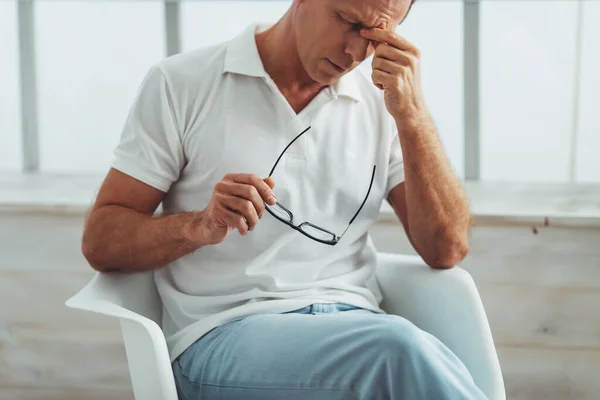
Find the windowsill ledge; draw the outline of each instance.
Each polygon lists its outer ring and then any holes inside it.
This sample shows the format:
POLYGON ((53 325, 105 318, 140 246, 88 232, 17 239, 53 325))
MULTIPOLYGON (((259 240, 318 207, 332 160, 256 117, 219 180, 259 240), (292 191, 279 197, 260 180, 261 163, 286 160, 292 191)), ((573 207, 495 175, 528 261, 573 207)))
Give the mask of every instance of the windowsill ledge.
MULTIPOLYGON (((468 182, 466 186, 474 219, 476 224, 505 224, 542 225, 548 223, 554 226, 560 225, 582 227, 600 227, 600 185, 586 185, 552 184, 494 183, 468 182)), ((78 176, 12 173, 0 173, 0 211, 5 212, 46 213, 81 215, 89 209, 102 182, 103 176, 97 175, 84 175, 78 176)), ((386 203, 381 209, 380 220, 386 222, 397 222, 396 218, 390 206, 386 203)))

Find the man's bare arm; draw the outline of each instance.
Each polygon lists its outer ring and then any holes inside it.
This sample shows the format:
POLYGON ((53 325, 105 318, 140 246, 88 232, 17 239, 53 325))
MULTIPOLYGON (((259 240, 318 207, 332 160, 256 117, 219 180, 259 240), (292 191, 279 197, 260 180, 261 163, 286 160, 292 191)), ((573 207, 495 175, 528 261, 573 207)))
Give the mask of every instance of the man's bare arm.
MULTIPOLYGON (((450 268, 462 261, 468 252, 468 239, 471 223, 471 217, 467 199, 458 179, 453 172, 445 156, 435 133, 422 131, 417 134, 404 136, 403 140, 405 171, 405 181, 391 190, 388 199, 396 214, 402 222, 413 247, 430 266, 436 268, 450 268)), ((417 130, 428 129, 423 125, 417 130)))
POLYGON ((274 204, 275 200, 271 195, 274 183, 270 178, 262 179, 252 174, 228 174, 215 187, 210 202, 204 210, 163 216, 153 215, 166 194, 112 168, 108 174, 99 192, 96 202, 87 219, 82 242, 82 252, 92 267, 99 271, 144 271, 160 268, 175 260, 204 246, 222 242, 232 230, 236 229, 243 235, 254 228, 264 213, 265 203, 274 204))
POLYGON ((159 268, 176 259, 197 249, 202 245, 193 235, 194 227, 201 217, 201 213, 188 213, 166 216, 156 217, 152 215, 166 194, 112 168, 107 175, 100 190, 95 203, 86 220, 82 243, 82 252, 92 267, 99 271, 143 271, 159 268))
POLYGON ((437 268, 451 268, 464 258, 468 250, 468 235, 470 227, 470 214, 466 196, 446 157, 433 122, 424 100, 421 82, 420 61, 420 51, 410 42, 390 29, 374 29, 361 29, 361 34, 372 42, 376 48, 372 64, 372 80, 377 87, 383 90, 386 108, 396 123, 404 161, 405 182, 390 191, 388 199, 397 214, 404 224, 413 246, 430 266, 437 268))

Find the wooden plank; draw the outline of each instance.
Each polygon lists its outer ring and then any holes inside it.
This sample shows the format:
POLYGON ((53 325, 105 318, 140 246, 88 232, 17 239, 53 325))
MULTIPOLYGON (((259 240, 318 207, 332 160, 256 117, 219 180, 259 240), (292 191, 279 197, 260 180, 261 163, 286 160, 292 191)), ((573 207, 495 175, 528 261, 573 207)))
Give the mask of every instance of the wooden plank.
POLYGON ((119 332, 113 332, 89 330, 73 330, 63 327, 52 329, 45 329, 36 327, 14 328, 0 338, 0 373, 0 387, 9 387, 14 386, 35 388, 106 389, 121 391, 128 390, 131 386, 124 347, 119 332))
MULTIPOLYGON (((539 226, 535 235, 533 227, 487 226, 473 227, 470 237, 470 253, 460 266, 470 272, 477 283, 510 283, 525 284, 532 283, 548 286, 584 288, 600 288, 600 229, 569 229, 539 226)), ((376 246, 380 251, 407 254, 416 254, 406 237, 400 224, 377 224, 370 231, 376 246)))
MULTIPOLYGON (((577 348, 600 349, 600 314, 596 311, 600 298, 600 230, 546 228, 540 227, 537 236, 529 228, 509 227, 475 227, 472 234, 470 255, 460 265, 471 273, 479 289, 497 343, 503 345, 579 349, 577 348)), ((372 230, 374 240, 379 249, 386 251, 415 254, 407 240, 403 238, 401 225, 377 225, 372 230)))
POLYGON ((470 240, 471 252, 462 264, 473 276, 477 282, 515 283, 535 283, 540 285, 585 288, 600 288, 600 229, 568 229, 541 226, 541 227, 475 227, 470 240))
POLYGON ((537 348, 596 350, 600 351, 600 314, 597 309, 600 302, 600 290, 554 287, 550 287, 533 284, 506 284, 484 283, 478 286, 490 323, 496 344, 501 345, 537 348))
MULTIPOLYGON (((513 282, 538 282, 551 285, 590 287, 600 281, 600 235, 600 229, 566 229, 539 225, 534 228, 538 233, 534 235, 532 226, 474 226, 470 239, 470 254, 460 265, 471 273, 476 281, 513 282)), ((92 271, 80 250, 80 243, 83 226, 83 216, 1 215, 0 234, 0 270, 51 270, 92 271), (26 232, 26 238, 21 234, 14 233, 26 232)), ((399 223, 379 223, 370 230, 378 250, 408 254, 415 254, 399 223)))
POLYGON ((80 389, 60 388, 62 389, 46 388, 16 387, 2 387, 0 390, 0 400, 91 400, 133 400, 133 394, 132 390, 119 390, 97 389, 92 390, 88 389, 80 389))
POLYGON ((600 392, 600 352, 576 351, 566 351, 499 347, 498 351, 506 387, 508 400, 597 400, 600 392))
POLYGON ((65 270, 89 272, 93 271, 81 253, 80 246, 84 220, 82 216, 49 216, 9 214, 0 214, 0 270, 12 270, 16 271, 29 270, 65 270))
POLYGON ((0 271, 0 290, 2 302, 5 306, 0 307, 0 330, 12 326, 36 326, 41 328, 56 327, 61 327, 66 330, 85 328, 99 330, 116 330, 120 329, 116 319, 88 312, 67 308, 64 304, 66 300, 82 288, 91 278, 93 274, 91 271, 80 272, 58 271, 36 271, 32 270, 12 271, 0 271))
MULTIPOLYGON (((537 235, 527 226, 475 226, 471 236, 471 253, 461 265, 473 275, 482 296, 499 350, 510 399, 597 399, 599 366, 597 351, 600 334, 597 317, 593 311, 600 302, 600 231, 591 229, 563 229, 539 226, 537 235)), ((32 215, 0 216, 0 299, 3 305, 0 312, 0 399, 22 399, 117 398, 121 393, 130 394, 129 378, 117 320, 66 308, 63 302, 87 283, 93 274, 80 253, 79 244, 83 223, 83 218, 32 215)), ((400 224, 376 224, 371 231, 377 248, 381 251, 414 254, 400 224)))

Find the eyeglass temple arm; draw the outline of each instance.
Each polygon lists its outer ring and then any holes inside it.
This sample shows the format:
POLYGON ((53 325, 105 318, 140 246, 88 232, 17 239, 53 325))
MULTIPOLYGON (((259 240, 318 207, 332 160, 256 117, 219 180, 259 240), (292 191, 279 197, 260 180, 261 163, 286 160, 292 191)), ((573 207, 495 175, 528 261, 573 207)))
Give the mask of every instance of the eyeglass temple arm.
POLYGON ((344 236, 344 235, 358 215, 366 202, 370 193, 373 184, 376 168, 376 166, 374 165, 371 179, 368 191, 361 205, 355 214, 350 221, 346 229, 342 234, 340 237, 344 236))
POLYGON ((302 135, 312 127, 310 126, 307 128, 295 137, 285 148, 279 156, 276 161, 270 172, 269 172, 268 176, 271 176, 281 158, 288 148, 302 135))

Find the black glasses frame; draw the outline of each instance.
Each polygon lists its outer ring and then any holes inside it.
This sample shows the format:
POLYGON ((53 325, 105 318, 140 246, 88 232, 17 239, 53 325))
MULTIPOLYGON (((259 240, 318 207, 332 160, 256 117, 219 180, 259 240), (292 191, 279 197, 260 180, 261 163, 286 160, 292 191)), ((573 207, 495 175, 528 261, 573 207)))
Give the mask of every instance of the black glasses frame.
MULTIPOLYGON (((333 246, 337 244, 345 234, 360 212, 367 200, 371 190, 373 183, 376 170, 376 165, 374 165, 368 191, 362 203, 350 221, 343 233, 339 236, 332 232, 323 228, 306 221, 298 225, 293 224, 293 213, 278 202, 275 204, 286 213, 288 214, 289 220, 282 218, 271 209, 273 207, 265 203, 267 212, 268 212, 277 219, 307 237, 320 243, 333 246), (332 240, 325 240, 314 236, 302 229, 303 226, 311 227, 321 231, 331 236, 332 240)), ((310 126, 296 136, 284 149, 277 159, 268 176, 272 176, 273 173, 282 156, 293 143, 306 132, 311 128, 310 126)))

